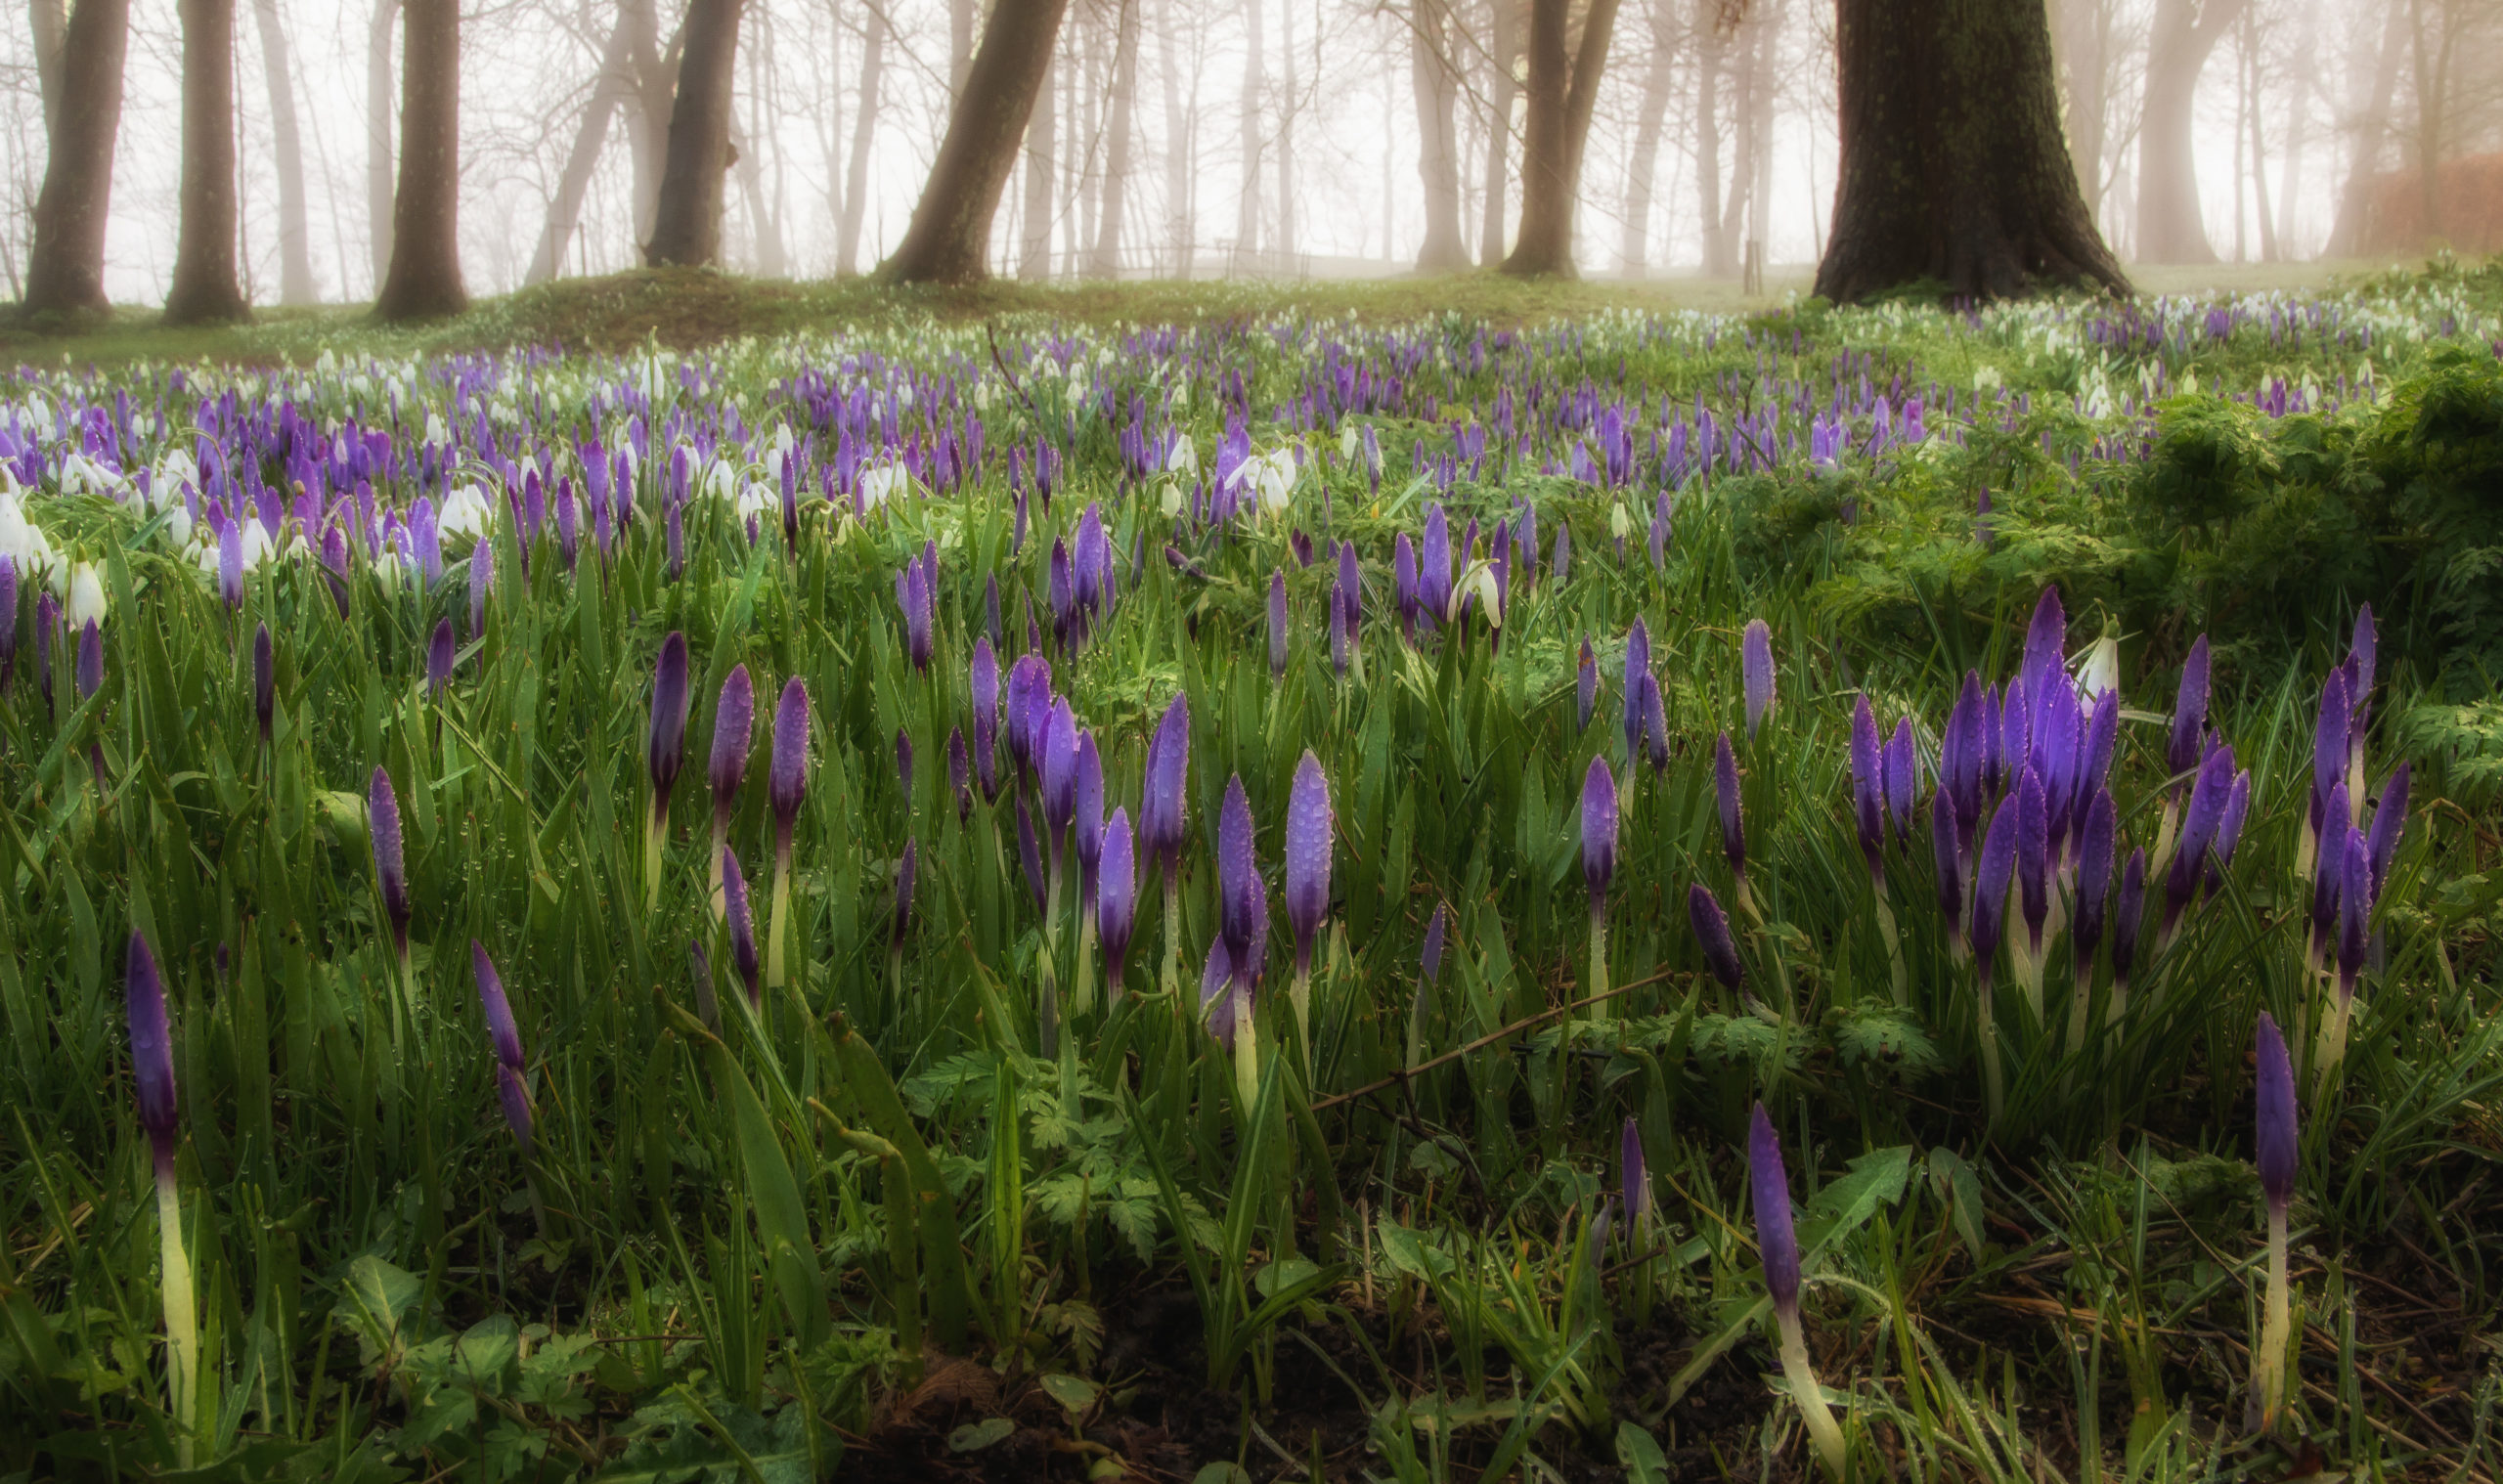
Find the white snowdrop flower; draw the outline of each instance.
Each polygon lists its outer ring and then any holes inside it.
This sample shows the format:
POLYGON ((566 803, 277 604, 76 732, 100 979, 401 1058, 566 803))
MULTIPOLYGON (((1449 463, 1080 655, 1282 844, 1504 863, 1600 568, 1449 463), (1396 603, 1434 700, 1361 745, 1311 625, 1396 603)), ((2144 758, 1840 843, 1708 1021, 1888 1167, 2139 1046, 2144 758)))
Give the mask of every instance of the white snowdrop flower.
POLYGON ((446 540, 459 537, 481 538, 486 532, 493 513, 484 493, 476 484, 465 484, 458 487, 445 497, 437 515, 439 535, 446 540))
POLYGON ((65 606, 68 626, 74 632, 83 629, 90 621, 102 624, 107 616, 107 602, 104 588, 93 562, 80 562, 71 571, 65 606))
POLYGON ((194 521, 187 506, 176 504, 169 511, 167 529, 169 537, 178 549, 189 546, 194 530, 194 521))
POLYGON ((2118 691, 2120 680, 2120 652, 2117 640, 2107 635, 2091 644, 2078 667, 2077 683, 2081 700, 2090 707, 2105 690, 2118 691))
POLYGON ((861 505, 865 509, 874 508, 908 492, 911 477, 901 465, 892 462, 882 462, 864 467, 859 474, 858 487, 861 505))
POLYGON ((1355 458, 1359 447, 1358 426, 1351 418, 1341 422, 1339 433, 1339 451, 1342 460, 1351 461, 1355 458))
POLYGON ((1199 466, 1195 441, 1186 433, 1176 432, 1166 452, 1164 466, 1165 472, 1184 478, 1196 478, 1199 466))

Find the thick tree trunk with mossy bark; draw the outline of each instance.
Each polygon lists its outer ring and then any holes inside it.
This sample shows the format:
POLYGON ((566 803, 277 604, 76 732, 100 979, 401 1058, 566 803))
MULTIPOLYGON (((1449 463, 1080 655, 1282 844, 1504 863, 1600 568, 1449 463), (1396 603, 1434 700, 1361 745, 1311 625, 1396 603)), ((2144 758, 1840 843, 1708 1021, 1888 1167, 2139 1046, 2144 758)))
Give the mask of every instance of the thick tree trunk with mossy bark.
POLYGON ((22 309, 24 316, 102 314, 110 308, 103 283, 104 251, 110 175, 123 95, 123 64, 128 42, 129 0, 79 0, 64 30, 46 171, 34 210, 34 235, 22 309))
POLYGON ((969 284, 987 279, 990 227, 1054 47, 1068 0, 997 0, 953 109, 935 163, 902 243, 879 272, 888 282, 969 284))
POLYGON ((680 63, 654 225, 645 248, 647 266, 715 266, 720 259, 726 174, 731 162, 730 131, 737 41, 744 0, 693 0, 683 23, 684 50, 680 63))
POLYGON ((457 315, 468 306, 458 250, 460 0, 401 0, 404 22, 400 162, 393 210, 390 262, 375 307, 376 317, 388 323, 457 315))
POLYGON ((1838 302, 1857 301, 1908 284, 1929 283, 1951 295, 2007 298, 2050 285, 2089 286, 2127 293, 2129 284, 2086 211, 2063 138, 2044 0, 1839 0, 1837 38, 1841 156, 1832 236, 1817 278, 1816 293, 1838 302))
POLYGON ((182 106, 183 129, 177 258, 164 315, 169 325, 223 323, 249 318, 249 308, 238 278, 238 210, 236 166, 234 51, 235 0, 182 0, 183 51, 182 106))
POLYGON ((1619 0, 1589 0, 1578 39, 1570 33, 1569 0, 1529 0, 1525 132, 1521 172, 1522 210, 1514 248, 1500 270, 1515 277, 1577 277, 1573 248, 1574 214, 1582 158, 1619 0))

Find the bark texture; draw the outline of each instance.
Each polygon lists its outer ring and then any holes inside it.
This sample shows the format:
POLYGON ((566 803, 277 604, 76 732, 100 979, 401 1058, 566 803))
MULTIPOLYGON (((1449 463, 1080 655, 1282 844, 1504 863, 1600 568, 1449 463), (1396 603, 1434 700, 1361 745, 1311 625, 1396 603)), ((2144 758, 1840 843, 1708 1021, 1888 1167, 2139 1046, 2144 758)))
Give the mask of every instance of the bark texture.
POLYGON ((2062 138, 2043 0, 1839 0, 1837 35, 1841 158, 1832 235, 1815 284, 1818 294, 1844 303, 1927 280, 1954 295, 2011 297, 2042 284, 2091 285, 2125 293, 2129 285, 2087 213, 2062 138))
POLYGON ((25 316, 98 314, 110 309, 103 282, 105 238, 112 162, 123 95, 123 65, 128 40, 129 0, 79 0, 66 26, 61 57, 62 74, 45 174, 35 207, 33 242, 22 308, 25 316))
POLYGON ((683 25, 684 47, 680 63, 656 214, 645 256, 648 266, 716 266, 720 261, 725 177, 730 161, 730 130, 738 30, 745 0, 692 0, 683 25))
POLYGON ((987 278, 990 225, 1054 47, 1068 0, 996 0, 951 115, 930 177, 901 244, 881 270, 890 282, 975 283, 987 278))
POLYGON ((248 318, 249 308, 239 282, 234 64, 235 0, 181 0, 183 139, 177 257, 164 316, 172 324, 223 323, 248 318))
POLYGON ((29 11, 31 37, 44 123, 47 133, 57 126, 59 102, 63 82, 67 17, 66 0, 30 0, 29 11))
POLYGON ((1426 236, 1417 260, 1418 271, 1431 273, 1464 270, 1471 266, 1460 220, 1460 164, 1453 113, 1457 72, 1450 46, 1447 0, 1417 0, 1411 20, 1411 74, 1421 141, 1419 170, 1426 204, 1426 236))
POLYGON ((460 0, 403 0, 404 30, 400 168, 393 207, 390 265, 374 309, 380 320, 398 322, 456 315, 468 306, 458 250, 460 0))
POLYGON ((2194 97, 2199 77, 2218 40, 2238 19, 2248 0, 2160 0, 2152 22, 2140 126, 2136 258, 2149 263, 2209 263, 2217 260, 2201 218, 2194 156, 2194 97))
POLYGON ((1502 264, 1502 272, 1519 277, 1577 277, 1573 253, 1574 210, 1584 150, 1617 8, 1617 0, 1589 0, 1578 38, 1571 35, 1569 0, 1529 0, 1526 90, 1527 112, 1522 164, 1522 210, 1513 252, 1502 264))
POLYGON ((289 55, 276 0, 254 0, 254 12, 270 100, 278 183, 281 264, 281 303, 291 307, 319 302, 320 292, 309 252, 309 229, 300 124, 296 107, 289 55))

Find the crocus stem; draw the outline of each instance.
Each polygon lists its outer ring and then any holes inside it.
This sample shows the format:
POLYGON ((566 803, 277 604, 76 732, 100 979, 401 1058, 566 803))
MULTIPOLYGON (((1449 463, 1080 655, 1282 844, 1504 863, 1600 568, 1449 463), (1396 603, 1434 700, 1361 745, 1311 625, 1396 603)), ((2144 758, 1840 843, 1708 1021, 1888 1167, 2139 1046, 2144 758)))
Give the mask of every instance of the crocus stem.
POLYGON ((2268 1217, 2268 1274, 2266 1282, 2261 1335, 2254 1358, 2253 1380, 2260 1431, 2274 1432, 2285 1406, 2285 1362, 2291 1328, 2288 1262, 2288 1212, 2283 1205, 2270 1201, 2268 1217))
POLYGON ((1995 1026, 1994 986, 1986 974, 1981 980, 1978 1005, 1979 1017, 1979 1035, 1984 1064, 1989 1124, 1995 1127, 1998 1122, 2003 1107, 2003 1087, 1999 1048, 1995 1026))
MULTIPOLYGON (((1591 913, 1589 988, 1586 992, 1587 996, 1603 995, 1608 992, 1608 974, 1606 949, 1607 928, 1603 906, 1595 902, 1591 913)), ((1606 1012, 1602 1004, 1593 1004, 1588 1012, 1595 1025, 1604 1018, 1606 1012)))
POLYGON ((902 958, 901 945, 900 940, 892 945, 888 956, 891 997, 891 1014, 900 1021, 902 1013, 903 999, 901 981, 902 958))
POLYGON ((1258 1036, 1254 1018, 1249 1013, 1238 1015, 1234 1037, 1234 1056, 1239 1109, 1238 1113, 1247 1132, 1256 1103, 1259 1079, 1259 1059, 1258 1036))
POLYGON ((1056 851, 1047 871, 1046 895, 1042 915, 1044 949, 1040 962, 1041 977, 1047 993, 1056 985, 1056 959, 1059 931, 1057 905, 1061 897, 1061 866, 1056 851))
POLYGON ((2351 996, 2333 991, 2331 1009, 2320 1030, 2315 1097, 2325 1097, 2331 1086, 2344 1057, 2351 1012, 2351 996))
POLYGON ((1094 995, 1092 961, 1096 936, 1093 912, 1084 909, 1082 902, 1077 915, 1076 945, 1073 983, 1074 1014, 1083 1015, 1092 1010, 1094 995))
POLYGON ((158 1152, 155 1160, 155 1188, 160 1226, 161 1282, 167 1344, 169 1405, 175 1421, 179 1464, 189 1468, 193 1460, 194 1403, 198 1343, 193 1273, 182 1236, 180 1202, 171 1148, 158 1152))
POLYGON ((723 871, 723 859, 726 849, 728 820, 726 815, 717 810, 714 822, 711 852, 708 858, 707 870, 710 881, 710 900, 715 923, 726 922, 725 889, 723 871))
POLYGON ((1734 874, 1734 900, 1740 911, 1756 926, 1761 927, 1763 922, 1762 916, 1754 900, 1749 879, 1742 867, 1734 874))
POLYGON ((1162 989, 1169 995, 1175 995, 1179 1005, 1178 988, 1180 982, 1180 914, 1178 875, 1169 867, 1164 874, 1164 928, 1165 952, 1162 978, 1162 989))
POLYGON ((777 843, 770 914, 766 982, 768 987, 778 989, 786 983, 786 934, 792 844, 786 830, 777 843))
POLYGON ((1310 1032, 1310 971, 1308 965, 1298 967, 1291 985, 1290 992, 1297 1028, 1297 1038, 1305 1065, 1307 1083, 1313 1075, 1315 1054, 1310 1032))
POLYGON ((647 914, 657 910, 661 887, 663 851, 668 831, 665 802, 656 799, 645 844, 644 864, 647 887, 647 914))
POLYGON ((1831 1413, 1811 1365, 1797 1309, 1784 1310, 1777 1305, 1777 1318, 1781 1336, 1780 1357, 1785 1378, 1817 1453, 1827 1471, 1836 1481, 1844 1477, 1847 1452, 1843 1435, 1831 1413))
POLYGON ((1877 923, 1888 953, 1893 996, 1898 1008, 1909 1006, 1909 987, 1908 969, 1901 946, 1898 925, 1882 881, 1877 884, 1875 899, 1877 923))

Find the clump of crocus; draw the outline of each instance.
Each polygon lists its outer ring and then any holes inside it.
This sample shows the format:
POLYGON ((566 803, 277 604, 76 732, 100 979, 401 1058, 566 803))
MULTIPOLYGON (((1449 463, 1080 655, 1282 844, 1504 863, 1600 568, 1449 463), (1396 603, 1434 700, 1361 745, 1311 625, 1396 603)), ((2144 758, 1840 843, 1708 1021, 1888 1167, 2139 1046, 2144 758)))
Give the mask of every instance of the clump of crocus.
POLYGON ((647 769, 651 790, 651 809, 645 845, 647 912, 657 909, 661 881, 662 851, 668 836, 668 807, 672 790, 682 765, 689 697, 688 653, 682 632, 672 632, 665 640, 658 656, 647 741, 647 769))
MULTIPOLYGON (((1586 774, 1581 803, 1581 858, 1590 900, 1590 974, 1584 998, 1595 998, 1608 993, 1606 946, 1606 894, 1615 869, 1619 819, 1617 790, 1604 757, 1594 756, 1586 774)), ((1595 1003, 1590 1010, 1594 1021, 1603 1018, 1603 1010, 1595 1003)))
POLYGON ((2234 783, 2234 755, 2230 746, 2218 746, 2210 753, 2198 771, 2168 873, 2159 949, 2172 940, 2195 890, 2203 881, 2206 855, 2223 816, 2234 783))
POLYGON ((1758 618, 1747 625, 1742 635, 1741 653, 1746 730, 1750 745, 1754 742, 1763 720, 1776 702, 1776 675, 1769 624, 1758 618))
POLYGON ((376 766, 371 775, 369 794, 370 835, 379 895, 391 930, 395 961, 405 984, 409 967, 408 929, 412 914, 404 858, 402 823, 393 784, 385 769, 376 766))
POLYGON ((1106 953, 1107 1008, 1118 1005, 1122 992, 1126 952, 1135 925, 1136 865, 1132 831, 1126 807, 1117 807, 1104 827, 1099 856, 1095 915, 1097 930, 1106 953))
POLYGON ((2265 1197, 2269 1265, 2261 1336, 2254 1358, 2249 1415, 2254 1431, 2275 1431, 2287 1401, 2287 1358, 2291 1337, 2288 1257, 2288 1217, 2298 1159, 2298 1116, 2289 1053, 2275 1020, 2263 1010, 2259 1017, 2256 1051, 2256 1102, 2255 1159, 2265 1197))
POLYGON ((739 664, 729 673, 718 697, 711 742, 708 775, 713 804, 712 847, 710 860, 714 863, 712 902, 717 920, 723 913, 725 888, 721 878, 721 863, 725 855, 729 826, 749 756, 754 718, 754 686, 745 664, 739 664))
POLYGON ((155 960, 144 936, 134 931, 127 945, 126 999, 138 1116, 150 1142, 160 1229, 161 1285, 167 1341, 169 1408, 175 1421, 179 1460, 184 1466, 191 1464, 198 1341, 193 1274, 182 1233, 176 1163, 178 1130, 175 1075, 164 994, 155 960))
POLYGON ((1170 702, 1150 741, 1137 824, 1140 850, 1157 863, 1164 886, 1165 957, 1162 979, 1166 993, 1176 993, 1180 981, 1179 863, 1186 835, 1185 810, 1190 743, 1190 719, 1186 695, 1178 694, 1170 702))
POLYGON ((1777 1133, 1761 1101, 1756 1103, 1751 1116, 1748 1149, 1751 1188, 1760 1257, 1780 1338, 1780 1361, 1791 1395, 1822 1464, 1837 1481, 1845 1475, 1846 1449, 1842 1434, 1825 1401, 1806 1349, 1800 1308, 1801 1269, 1784 1165, 1777 1133))
POLYGON ((1291 792, 1286 822, 1283 893, 1285 909, 1295 936, 1295 977, 1290 991, 1307 1069, 1313 1065, 1314 1050, 1310 1037, 1310 978, 1314 942, 1329 906, 1335 818, 1327 779, 1315 755, 1307 749, 1299 762, 1291 792))
POLYGON ((747 883, 734 851, 725 846, 721 850, 717 879, 721 887, 732 964, 744 987, 752 1010, 761 1010, 761 987, 759 959, 747 883))
POLYGON ((768 782, 768 803, 774 819, 775 852, 767 977, 768 987, 779 988, 786 983, 786 929, 795 821, 806 796, 809 776, 811 703, 805 683, 796 676, 787 682, 776 706, 768 782))

